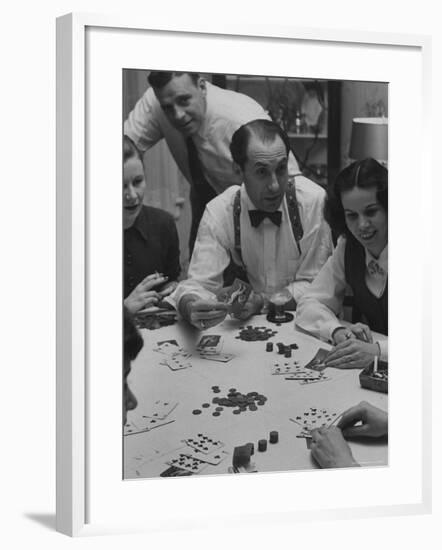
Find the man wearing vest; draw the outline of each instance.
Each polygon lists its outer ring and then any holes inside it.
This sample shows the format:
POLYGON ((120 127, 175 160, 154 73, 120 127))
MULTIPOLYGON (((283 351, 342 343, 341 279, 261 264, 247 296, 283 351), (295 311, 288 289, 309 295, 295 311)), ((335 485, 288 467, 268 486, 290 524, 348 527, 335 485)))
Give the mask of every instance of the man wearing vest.
POLYGON ((260 312, 267 299, 276 291, 287 288, 292 297, 287 309, 296 309, 296 304, 332 252, 332 241, 329 228, 323 218, 323 205, 325 194, 323 189, 300 174, 295 177, 294 185, 289 184, 288 168, 289 142, 285 133, 275 122, 259 119, 244 124, 233 135, 230 147, 235 169, 243 182, 241 186, 233 185, 207 204, 199 229, 187 279, 179 284, 173 296, 180 314, 196 327, 203 330, 221 322, 226 316, 227 307, 216 300, 223 283, 223 271, 232 259, 234 263, 244 268, 253 291, 240 316, 242 320, 260 312))

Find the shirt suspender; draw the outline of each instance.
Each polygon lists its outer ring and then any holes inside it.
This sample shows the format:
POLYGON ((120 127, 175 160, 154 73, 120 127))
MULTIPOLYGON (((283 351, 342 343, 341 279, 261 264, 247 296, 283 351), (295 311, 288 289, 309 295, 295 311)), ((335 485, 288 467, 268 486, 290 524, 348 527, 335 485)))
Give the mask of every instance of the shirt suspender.
POLYGON ((295 178, 288 185, 286 193, 287 206, 293 234, 298 248, 299 254, 301 253, 300 241, 304 235, 303 228, 299 213, 299 208, 296 195, 295 178))
POLYGON ((234 248, 238 255, 242 264, 244 265, 242 257, 241 248, 240 222, 241 207, 241 203, 240 188, 235 195, 233 209, 234 234, 234 248))
MULTIPOLYGON (((294 181, 288 184, 286 195, 287 206, 293 234, 298 248, 299 254, 301 253, 300 241, 304 235, 303 228, 299 213, 299 208, 296 195, 296 189, 294 181)), ((241 234, 240 225, 241 203, 241 199, 240 188, 235 195, 233 207, 234 237, 234 248, 239 257, 242 264, 243 264, 241 249, 241 234)))

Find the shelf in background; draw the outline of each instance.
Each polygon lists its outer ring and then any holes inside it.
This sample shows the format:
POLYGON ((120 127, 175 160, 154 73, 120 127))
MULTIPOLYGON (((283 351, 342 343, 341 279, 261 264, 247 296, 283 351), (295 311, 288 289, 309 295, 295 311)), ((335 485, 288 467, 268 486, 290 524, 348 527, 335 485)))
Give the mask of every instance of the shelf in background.
POLYGON ((319 134, 316 136, 312 133, 302 133, 298 134, 293 132, 288 132, 287 134, 290 139, 294 138, 297 139, 313 139, 317 136, 317 139, 326 139, 329 137, 325 134, 319 134))

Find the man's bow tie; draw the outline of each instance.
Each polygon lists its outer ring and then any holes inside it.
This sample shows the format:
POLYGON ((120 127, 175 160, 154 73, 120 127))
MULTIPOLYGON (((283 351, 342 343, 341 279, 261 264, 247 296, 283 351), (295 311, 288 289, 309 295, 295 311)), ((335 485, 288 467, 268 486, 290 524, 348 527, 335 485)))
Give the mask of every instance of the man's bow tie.
POLYGON ((249 214, 251 223, 253 227, 258 227, 265 217, 269 218, 278 228, 281 224, 281 220, 282 216, 281 211, 268 212, 259 210, 249 210, 249 214))

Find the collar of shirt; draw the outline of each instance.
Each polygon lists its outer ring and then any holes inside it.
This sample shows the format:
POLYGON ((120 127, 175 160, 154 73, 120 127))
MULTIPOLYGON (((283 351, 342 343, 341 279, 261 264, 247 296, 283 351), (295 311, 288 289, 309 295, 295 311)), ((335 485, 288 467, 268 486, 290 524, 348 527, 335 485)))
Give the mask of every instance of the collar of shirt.
POLYGON ((213 112, 211 97, 211 83, 206 81, 206 110, 203 119, 202 123, 196 135, 201 139, 204 140, 207 135, 212 124, 213 112))
POLYGON ((388 273, 388 243, 379 256, 379 258, 375 258, 366 248, 365 251, 365 261, 367 269, 368 269, 370 262, 374 261, 387 275, 388 273))
MULTIPOLYGON (((247 209, 248 211, 251 210, 260 210, 260 209, 256 207, 248 195, 247 191, 246 190, 244 182, 241 187, 241 195, 243 207, 247 209)), ((279 212, 283 213, 283 205, 285 201, 285 197, 284 197, 280 205, 276 211, 281 211, 279 212)), ((263 223, 273 223, 267 218, 263 220, 263 223)), ((280 223, 284 223, 284 217, 282 216, 281 220, 283 221, 280 223)))

